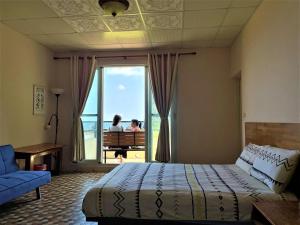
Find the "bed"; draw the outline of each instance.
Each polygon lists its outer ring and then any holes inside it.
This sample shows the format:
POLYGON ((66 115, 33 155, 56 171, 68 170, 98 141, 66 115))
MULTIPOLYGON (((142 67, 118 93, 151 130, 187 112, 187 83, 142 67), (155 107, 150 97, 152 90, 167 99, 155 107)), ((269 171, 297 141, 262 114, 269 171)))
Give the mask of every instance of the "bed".
MULTIPOLYGON (((166 224, 206 224, 247 223, 251 220, 252 202, 260 200, 293 201, 297 201, 296 195, 291 192, 285 192, 280 194, 276 194, 264 184, 248 174, 235 165, 209 165, 187 164, 141 163, 129 163, 120 165, 100 179, 90 191, 86 195, 83 202, 83 211, 88 221, 96 221, 100 224, 119 224, 123 222, 130 224, 166 224)), ((259 142, 264 142, 263 134, 258 134, 259 132, 264 133, 266 129, 259 129, 257 124, 254 125, 250 123, 246 125, 246 142, 250 139, 259 142)), ((268 131, 268 141, 275 143, 276 138, 273 140, 270 139, 272 131, 268 131)), ((285 145, 290 142, 289 146, 295 143, 295 138, 290 141, 284 141, 285 145)), ((260 144, 270 144, 268 143, 257 143, 260 144)), ((275 133, 279 131, 276 128, 275 133)))

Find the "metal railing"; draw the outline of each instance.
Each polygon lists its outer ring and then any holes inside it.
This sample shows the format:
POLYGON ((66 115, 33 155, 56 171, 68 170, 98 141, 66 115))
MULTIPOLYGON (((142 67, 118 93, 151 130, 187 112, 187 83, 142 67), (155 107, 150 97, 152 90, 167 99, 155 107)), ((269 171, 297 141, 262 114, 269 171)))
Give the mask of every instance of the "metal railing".
MULTIPOLYGON (((84 132, 93 131, 97 131, 97 121, 83 121, 84 132)), ((103 125, 103 130, 108 130, 112 125, 112 121, 103 121, 102 127, 103 125)), ((130 126, 131 122, 132 121, 121 121, 122 125, 124 129, 130 126)), ((144 121, 138 121, 142 123, 141 127, 144 128, 144 121)), ((85 115, 81 116, 84 117, 85 117, 85 115)))

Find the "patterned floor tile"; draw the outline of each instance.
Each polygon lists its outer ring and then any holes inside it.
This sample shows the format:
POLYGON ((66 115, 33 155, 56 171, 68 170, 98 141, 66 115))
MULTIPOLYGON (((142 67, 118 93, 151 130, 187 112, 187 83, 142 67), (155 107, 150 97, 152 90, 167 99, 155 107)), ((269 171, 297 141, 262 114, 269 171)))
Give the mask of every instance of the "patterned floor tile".
POLYGON ((25 225, 40 225, 44 224, 51 225, 93 225, 98 223, 86 222, 84 214, 81 211, 82 200, 85 194, 89 189, 103 174, 99 173, 76 173, 72 174, 66 174, 59 176, 53 178, 51 184, 41 187, 42 200, 35 200, 36 196, 35 191, 27 194, 15 200, 0 206, 0 225, 16 225, 20 224, 25 225))

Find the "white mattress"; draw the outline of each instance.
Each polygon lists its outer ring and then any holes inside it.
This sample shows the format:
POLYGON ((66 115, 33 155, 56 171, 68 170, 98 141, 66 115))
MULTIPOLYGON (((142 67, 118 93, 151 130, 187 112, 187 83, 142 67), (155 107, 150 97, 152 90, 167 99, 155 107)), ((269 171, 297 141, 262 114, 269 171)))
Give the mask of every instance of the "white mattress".
POLYGON ((296 196, 291 193, 276 194, 265 185, 249 175, 235 165, 210 165, 176 164, 146 163, 130 163, 120 165, 100 179, 93 188, 89 190, 84 199, 83 204, 83 211, 87 217, 93 218, 108 217, 115 217, 141 219, 189 220, 211 220, 244 221, 250 219, 252 209, 251 202, 259 200, 276 200, 280 201, 289 200, 297 200, 296 196))

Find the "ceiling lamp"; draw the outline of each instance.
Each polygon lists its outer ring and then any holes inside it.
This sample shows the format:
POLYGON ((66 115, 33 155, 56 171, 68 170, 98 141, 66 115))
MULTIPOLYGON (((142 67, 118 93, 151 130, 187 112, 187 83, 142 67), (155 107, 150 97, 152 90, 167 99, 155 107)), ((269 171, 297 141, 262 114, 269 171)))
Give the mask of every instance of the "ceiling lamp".
POLYGON ((123 13, 125 11, 129 8, 129 2, 126 0, 99 0, 98 2, 101 8, 106 12, 110 14, 114 17, 118 15, 119 14, 123 13))

